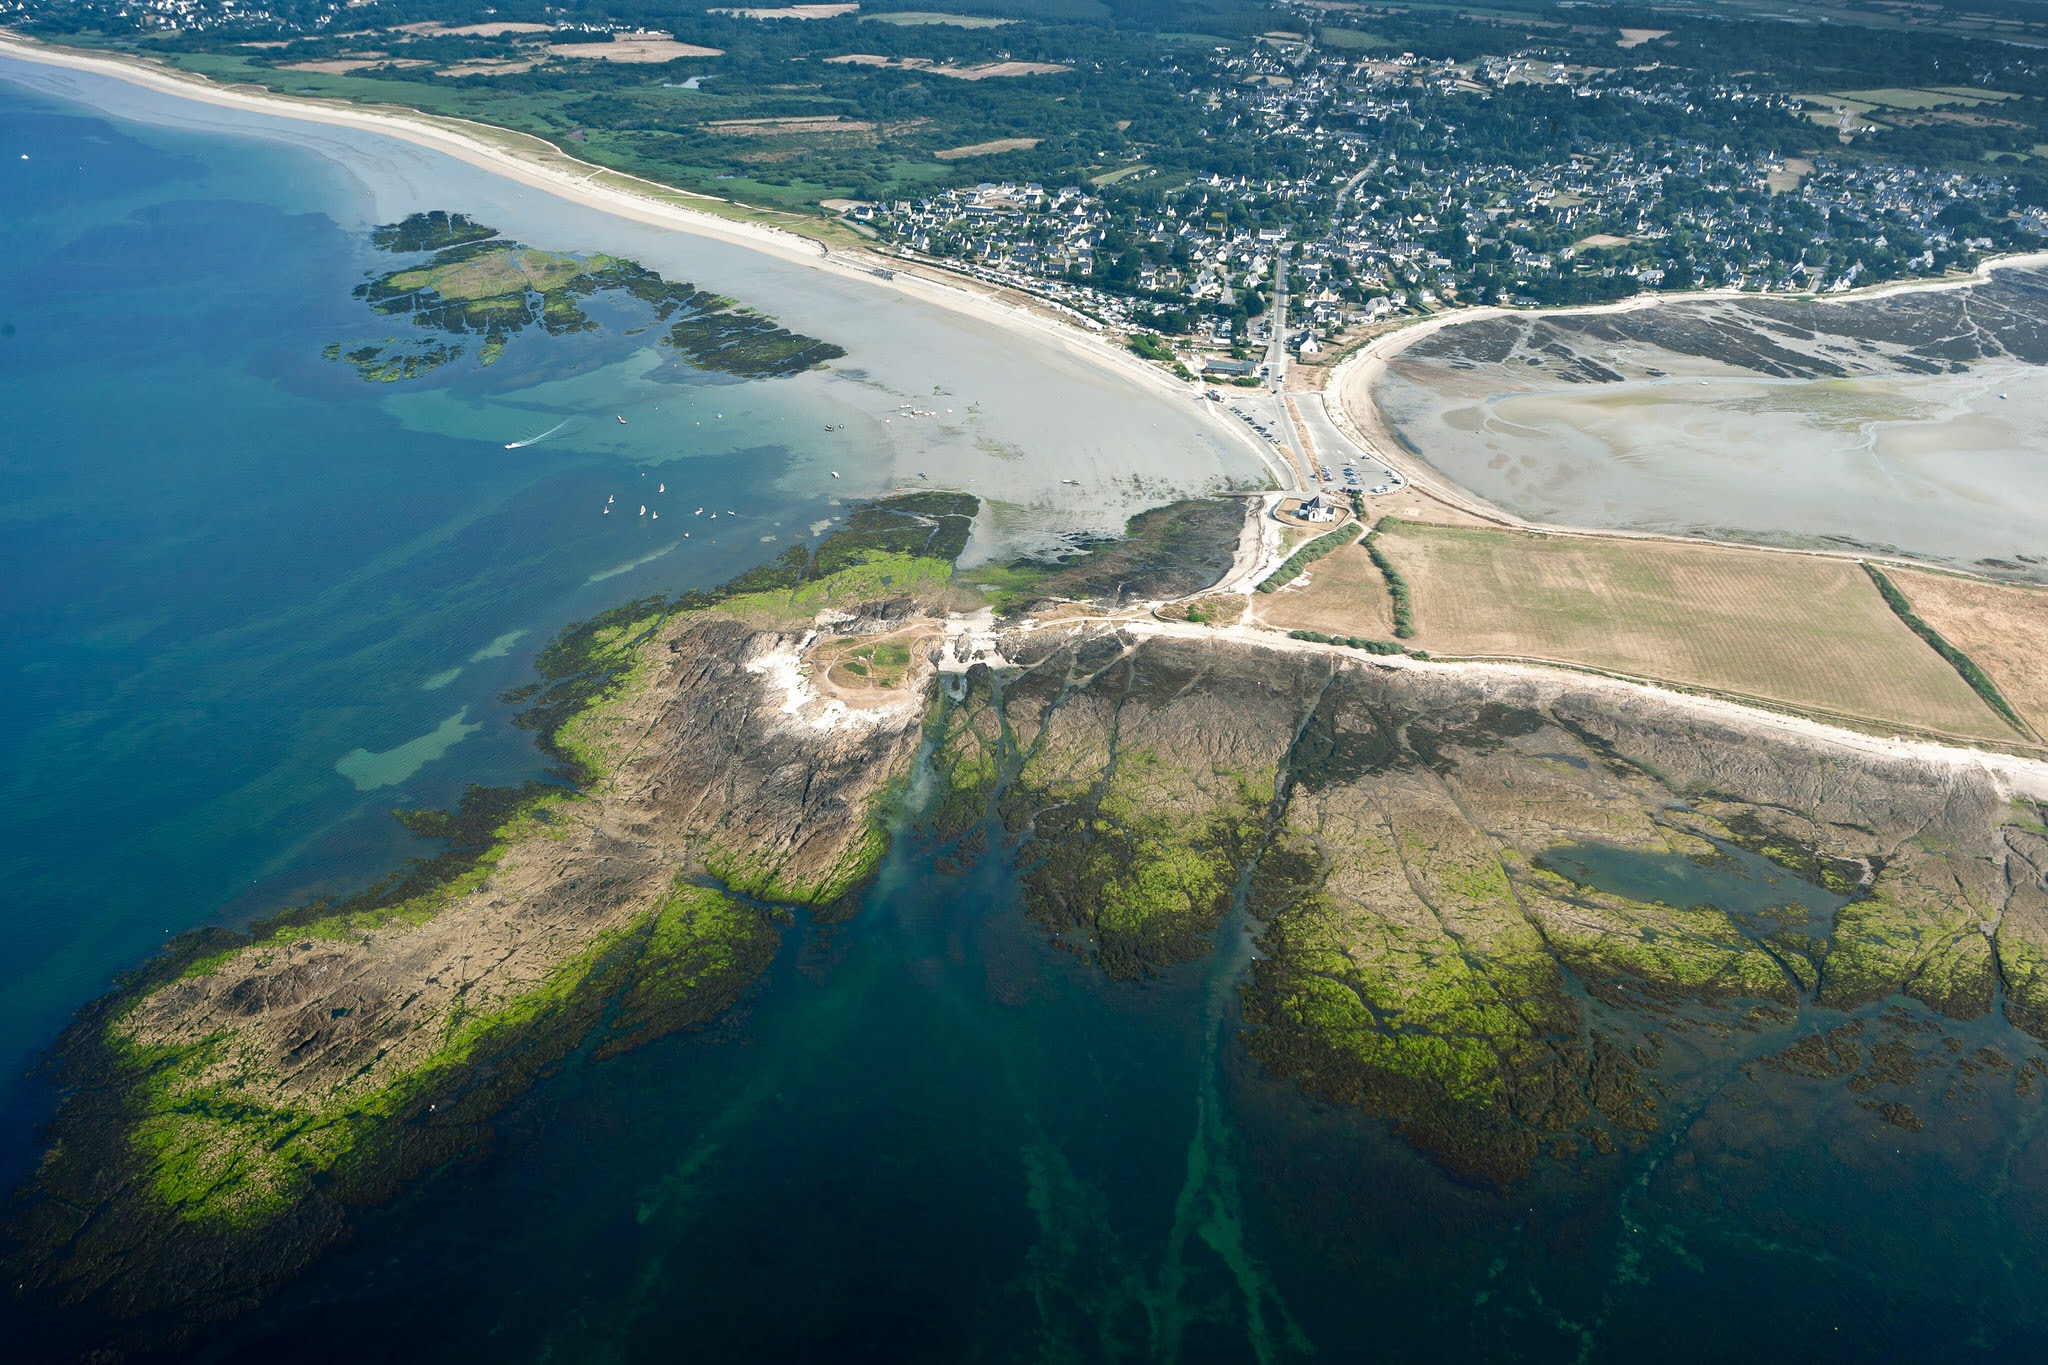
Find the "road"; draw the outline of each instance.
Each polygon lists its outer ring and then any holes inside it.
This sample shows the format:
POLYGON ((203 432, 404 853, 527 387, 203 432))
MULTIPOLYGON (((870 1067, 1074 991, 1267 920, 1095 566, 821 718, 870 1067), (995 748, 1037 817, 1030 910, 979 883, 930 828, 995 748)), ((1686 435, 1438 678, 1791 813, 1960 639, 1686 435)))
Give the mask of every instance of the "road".
POLYGON ((1315 463, 1306 449, 1283 392, 1287 365, 1287 261, 1284 244, 1276 250, 1274 284, 1267 317, 1269 336, 1266 363, 1266 397, 1272 411, 1272 426, 1287 451, 1298 476, 1297 489, 1305 492, 1318 488, 1315 463))
POLYGON ((1287 262, 1284 243, 1276 251, 1274 287, 1267 316, 1270 331, 1267 358, 1267 382, 1270 391, 1278 395, 1284 383, 1287 363, 1286 341, 1287 331, 1287 262))

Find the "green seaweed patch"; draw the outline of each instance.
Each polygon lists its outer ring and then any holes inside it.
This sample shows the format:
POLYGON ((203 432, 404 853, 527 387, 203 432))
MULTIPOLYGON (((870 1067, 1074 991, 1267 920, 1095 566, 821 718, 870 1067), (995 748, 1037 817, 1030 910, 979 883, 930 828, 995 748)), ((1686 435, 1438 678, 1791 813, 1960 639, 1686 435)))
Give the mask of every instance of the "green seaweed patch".
POLYGON ((1765 858, 1813 884, 1836 895, 1853 897, 1863 893, 1880 878, 1886 867, 1886 859, 1874 853, 1863 858, 1844 858, 1825 853, 1816 845, 1769 825, 1749 809, 1723 815, 1717 822, 1729 842, 1765 858))
POLYGON ((884 811, 874 811, 869 818, 857 843, 827 873, 811 878, 794 875, 786 862, 759 856, 740 857, 718 847, 705 851, 705 869, 734 891, 758 900, 806 907, 829 923, 850 917, 859 893, 872 881, 889 846, 888 827, 884 811))
POLYGON ((372 242, 378 249, 396 254, 412 254, 439 250, 492 239, 498 235, 496 230, 477 223, 465 215, 441 210, 415 212, 397 223, 378 226, 371 231, 372 242))
MULTIPOLYGON (((717 889, 678 881, 657 904, 509 994, 442 1014, 418 1062, 375 1084, 365 1071, 317 1097, 267 1103, 276 1063, 223 1032, 176 1045, 138 1042, 139 1009, 155 992, 274 953, 321 955, 322 945, 420 925, 483 883, 513 844, 551 835, 564 806, 583 800, 575 785, 603 779, 605 754, 592 726, 612 701, 644 682, 663 623, 676 612, 721 605, 737 586, 789 599, 847 601, 894 586, 943 582, 952 562, 878 547, 886 544, 956 553, 975 502, 916 499, 860 519, 854 554, 833 556, 839 570, 817 578, 809 549, 715 590, 633 601, 563 631, 536 659, 537 682, 510 695, 524 724, 563 762, 562 782, 469 790, 455 810, 394 812, 408 830, 443 845, 350 899, 295 907, 236 934, 214 928, 186 934, 79 1014, 55 1050, 68 1098, 51 1126, 51 1151, 11 1226, 9 1270, 27 1290, 98 1302, 118 1317, 165 1313, 187 1324, 233 1314, 292 1274, 346 1228, 350 1208, 389 1197, 404 1180, 477 1146, 493 1113, 579 1046, 604 1056, 728 1010, 773 959, 779 940, 768 898, 823 907, 844 903, 874 872, 888 841, 879 818, 840 866, 806 884, 771 866, 728 867, 734 883, 717 889)), ((352 1027, 346 1007, 306 1022, 305 1047, 352 1027)))
POLYGON ((1119 605, 1134 601, 1187 596, 1215 585, 1231 567, 1244 523, 1244 503, 1233 498, 1188 500, 1142 512, 1128 520, 1122 537, 1085 541, 1070 553, 1048 558, 1029 558, 978 567, 966 580, 1001 614, 1014 615, 1051 601, 1100 599, 1119 605))
POLYGON ((357 346, 346 350, 338 343, 329 344, 322 353, 326 360, 349 364, 364 381, 376 383, 392 383, 419 378, 459 358, 464 353, 461 345, 447 342, 402 340, 395 339, 357 346))
POLYGON ((1017 817, 1029 810, 1036 856, 1023 875, 1027 913, 1057 933, 1080 930, 1092 959, 1111 979, 1136 979, 1205 955, 1230 904, 1242 870, 1262 834, 1271 791, 1259 792, 1245 779, 1235 794, 1206 802, 1208 809, 1190 809, 1185 799, 1164 805, 1155 795, 1162 790, 1185 792, 1185 784, 1152 749, 1120 748, 1106 777, 1092 793, 1045 785, 1028 764, 1004 804, 1017 817))
POLYGON ((1576 1042, 1561 1031, 1549 1050, 1539 1022, 1556 1013, 1562 985, 1548 960, 1531 953, 1518 965, 1496 957, 1483 967, 1459 953, 1390 933, 1365 957, 1345 931, 1346 914, 1322 891, 1320 859, 1305 841, 1283 838, 1261 858, 1252 882, 1251 909, 1265 923, 1252 971, 1240 989, 1250 1054, 1271 1072, 1294 1079, 1305 1092, 1334 1103, 1360 1105, 1390 1120, 1405 1137, 1454 1172, 1486 1183, 1506 1185, 1525 1176, 1541 1145, 1539 1133, 1515 1115, 1518 1092, 1524 1088, 1553 1129, 1568 1129, 1588 1112, 1579 1087, 1537 1083, 1576 1042))
MULTIPOLYGON (((426 260, 393 269, 358 286, 354 293, 381 317, 409 316, 418 327, 453 336, 482 336, 481 361, 494 364, 511 338, 536 327, 553 337, 602 330, 584 305, 599 296, 636 307, 638 316, 628 333, 656 323, 666 326, 661 342, 699 370, 746 379, 796 374, 845 355, 841 347, 785 329, 770 318, 686 282, 672 282, 634 262, 603 254, 586 256, 546 251, 505 240, 494 230, 457 215, 421 214, 373 230, 374 243, 397 254, 431 253, 426 260)), ((378 366, 375 377, 390 381, 415 378, 429 370, 387 359, 378 366)), ((363 351, 330 346, 334 358, 363 351)))
POLYGON ((762 974, 774 958, 780 940, 768 911, 719 889, 680 880, 654 913, 609 1023, 610 1032, 597 1055, 611 1056, 652 1039, 712 1020, 736 1003, 746 986, 762 974))

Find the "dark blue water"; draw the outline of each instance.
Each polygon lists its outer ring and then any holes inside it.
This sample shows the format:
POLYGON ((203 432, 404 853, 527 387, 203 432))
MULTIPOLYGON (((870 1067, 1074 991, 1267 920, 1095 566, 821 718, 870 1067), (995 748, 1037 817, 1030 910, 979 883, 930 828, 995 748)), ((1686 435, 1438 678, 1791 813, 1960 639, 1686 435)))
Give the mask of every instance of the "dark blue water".
MULTIPOLYGON (((717 581, 780 548, 759 542, 770 521, 798 526, 822 512, 773 490, 788 453, 769 441, 743 459, 691 459, 692 412, 733 402, 729 385, 649 384, 631 343, 617 336, 518 338, 491 370, 461 364, 411 385, 371 385, 320 355, 327 342, 406 331, 404 320, 374 319, 349 292, 378 261, 360 228, 351 185, 319 159, 262 143, 114 122, 0 86, 0 474, 7 494, 0 548, 0 773, 11 826, 0 846, 0 1075, 10 1116, 42 1103, 16 1079, 73 1010, 173 933, 369 880, 407 853, 389 809, 446 802, 468 783, 519 780, 539 767, 528 736, 511 729, 497 693, 526 679, 532 654, 560 626, 648 590, 717 581), (618 570, 678 542, 631 512, 662 481, 670 501, 747 507, 750 532, 618 570), (388 752, 437 731, 460 740, 433 761, 345 759, 388 752), (567 420, 559 437, 509 452, 503 446, 567 420), (625 516, 598 515, 616 489, 625 516), (632 411, 634 446, 612 418, 632 411)), ((6 1124, 0 1162, 11 1183, 29 1157, 25 1123, 6 1124)))
MULTIPOLYGON (((1309 1103, 1244 1060, 1233 1001, 1249 948, 1237 921, 1208 960, 1141 987, 1108 983, 1029 926, 1001 852, 959 878, 905 837, 853 923, 795 926, 763 987, 719 1027, 598 1064, 575 1059, 506 1114, 493 1147, 363 1217, 357 1235, 265 1306, 193 1343, 202 1360, 1508 1360, 2041 1358, 2048 1182, 2041 1102, 1955 1060, 1990 1042, 2018 1061, 2031 1047, 1994 1020, 1945 1028, 1957 1050, 1904 1091, 1927 1126, 1911 1132, 1879 1122, 1839 1080, 1769 1071, 1754 1060, 1851 1018, 1810 1008, 1793 1024, 1595 1016, 1625 1041, 1661 1034, 1660 1131, 1638 1151, 1543 1169, 1510 1196, 1458 1185, 1362 1114, 1309 1103)), ((768 440, 747 460, 693 456, 689 433, 735 390, 650 382, 614 337, 536 339, 487 372, 457 366, 404 395, 319 360, 324 343, 369 334, 349 290, 372 265, 347 185, 302 154, 121 124, 0 92, 0 472, 6 484, 0 751, 9 799, 0 936, 0 1063, 13 1078, 77 1006, 173 932, 371 879, 407 852, 385 812, 539 769, 497 697, 555 627, 651 588, 716 580, 780 547, 749 537, 613 572, 669 544, 644 523, 592 515, 608 491, 657 482, 795 528, 825 511, 774 491, 788 451, 768 440), (440 730, 446 751, 379 758, 440 730), (630 406, 636 445, 597 425, 630 406), (564 419, 566 439, 503 449, 564 419)), ((1709 869, 1582 848, 1558 854, 1580 876, 1627 893, 1805 918, 1831 908, 1753 859, 1709 869)), ((26 1168, 43 1093, 10 1079, 0 1149, 10 1181, 26 1168)))

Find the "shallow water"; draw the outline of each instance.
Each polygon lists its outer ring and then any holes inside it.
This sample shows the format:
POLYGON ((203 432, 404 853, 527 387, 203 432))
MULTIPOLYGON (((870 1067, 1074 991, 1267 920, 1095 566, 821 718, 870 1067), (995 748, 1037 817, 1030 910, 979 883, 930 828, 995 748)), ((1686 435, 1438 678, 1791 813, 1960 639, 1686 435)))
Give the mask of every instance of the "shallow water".
MULTIPOLYGON (((1207 960, 1142 985, 1112 985, 1025 920, 1005 849, 955 877, 909 832, 851 924, 792 926, 772 972, 728 1020, 601 1064, 576 1057, 506 1113, 492 1149, 411 1189, 269 1304, 193 1344, 200 1360, 1055 1359, 1723 1360, 1742 1352, 1826 1360, 2038 1354, 2048 1343, 2036 1286, 2048 1264, 2048 1145, 2009 1068, 2040 1051, 1992 1020, 1931 1034, 1917 1008, 1743 1029, 1708 1014, 1661 1023, 1663 1129, 1641 1150, 1553 1167, 1508 1196, 1456 1184, 1363 1114, 1311 1103, 1250 1067, 1239 1042, 1234 989, 1252 950, 1240 915, 1207 960), (1753 1065, 1807 1032, 1858 1022, 1942 1054, 1911 1095, 1923 1130, 1887 1127, 1840 1083, 1753 1065), (1962 1068, 1985 1042, 2008 1053, 2007 1070, 1962 1068)), ((360 330, 361 223, 404 210, 402 193, 366 215, 359 182, 295 148, 105 119, 0 87, 0 151, 36 149, 0 202, 10 228, 0 419, 10 492, 0 659, 12 684, 0 731, 12 806, 0 940, 0 1052, 14 1075, 78 1005, 169 933, 371 879, 406 853, 388 808, 450 801, 468 781, 514 782, 539 766, 497 699, 556 627, 642 592, 720 579, 837 514, 813 480, 824 411, 877 420, 846 381, 701 385, 650 380, 646 356, 609 338, 567 338, 392 392, 318 360, 325 341, 360 330), (639 488, 643 470, 687 501, 732 506, 785 538, 678 551, 650 525, 592 515, 608 491, 639 488), (744 413, 746 435, 694 435, 744 413)), ((1752 914, 1833 903, 1743 854, 1705 866, 1582 847, 1552 855, 1595 885, 1752 914)), ((5 1092, 5 1170, 19 1178, 48 1096, 19 1084, 5 1092)), ((543 246, 602 244, 502 221, 543 246)), ((834 340, 827 304, 789 322, 834 340)), ((1593 1010, 1626 1043, 1646 1026, 1593 1010)), ((42 1355, 44 1322, 7 1338, 42 1355)))
MULTIPOLYGON (((401 143, 207 108, 92 77, 0 62, 0 225, 11 248, 0 270, 0 464, 8 478, 0 663, 13 683, 0 734, 15 823, 4 854, 11 909, 0 925, 0 1061, 9 1109, 38 1107, 15 1079, 70 1012, 173 933, 365 883, 409 852, 386 810, 449 801, 468 783, 523 780, 539 762, 497 694, 526 680, 532 654, 562 625, 646 592, 719 582, 830 526, 847 498, 897 485, 899 462, 1011 494, 1018 537, 1120 527, 1124 508, 1258 474, 1254 461, 1203 427, 1214 420, 1126 388, 1063 354, 936 308, 749 253, 581 211, 401 143), (762 383, 695 375, 611 325, 597 335, 517 337, 489 370, 467 360, 407 384, 367 384, 321 355, 324 345, 412 332, 403 319, 375 318, 349 291, 392 259, 370 249, 367 227, 425 207, 455 208, 549 249, 628 252, 848 347, 831 370, 762 383), (897 412, 915 374, 927 409, 959 408, 949 426, 897 412)), ((31 1156, 19 1125, 0 1140, 0 1169, 18 1173, 31 1156)))
POLYGON ((2037 337, 2048 314, 2048 288, 2039 274, 2001 272, 1991 283, 1954 291, 1825 304, 1673 302, 1624 314, 1512 318, 1452 325, 1394 357, 1372 397, 1402 442, 1453 481, 1520 515, 1559 524, 1707 533, 1789 544, 1846 543, 1959 562, 1995 559, 2038 575, 2048 553, 2048 393, 2037 337))

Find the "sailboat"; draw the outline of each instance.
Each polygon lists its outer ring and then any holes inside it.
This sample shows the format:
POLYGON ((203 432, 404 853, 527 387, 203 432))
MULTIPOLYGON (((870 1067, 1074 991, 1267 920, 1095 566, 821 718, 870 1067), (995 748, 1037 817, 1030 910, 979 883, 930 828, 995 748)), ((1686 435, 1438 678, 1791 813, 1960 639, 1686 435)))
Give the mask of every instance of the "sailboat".
POLYGON ((665 493, 665 482, 658 485, 658 493, 665 493))

